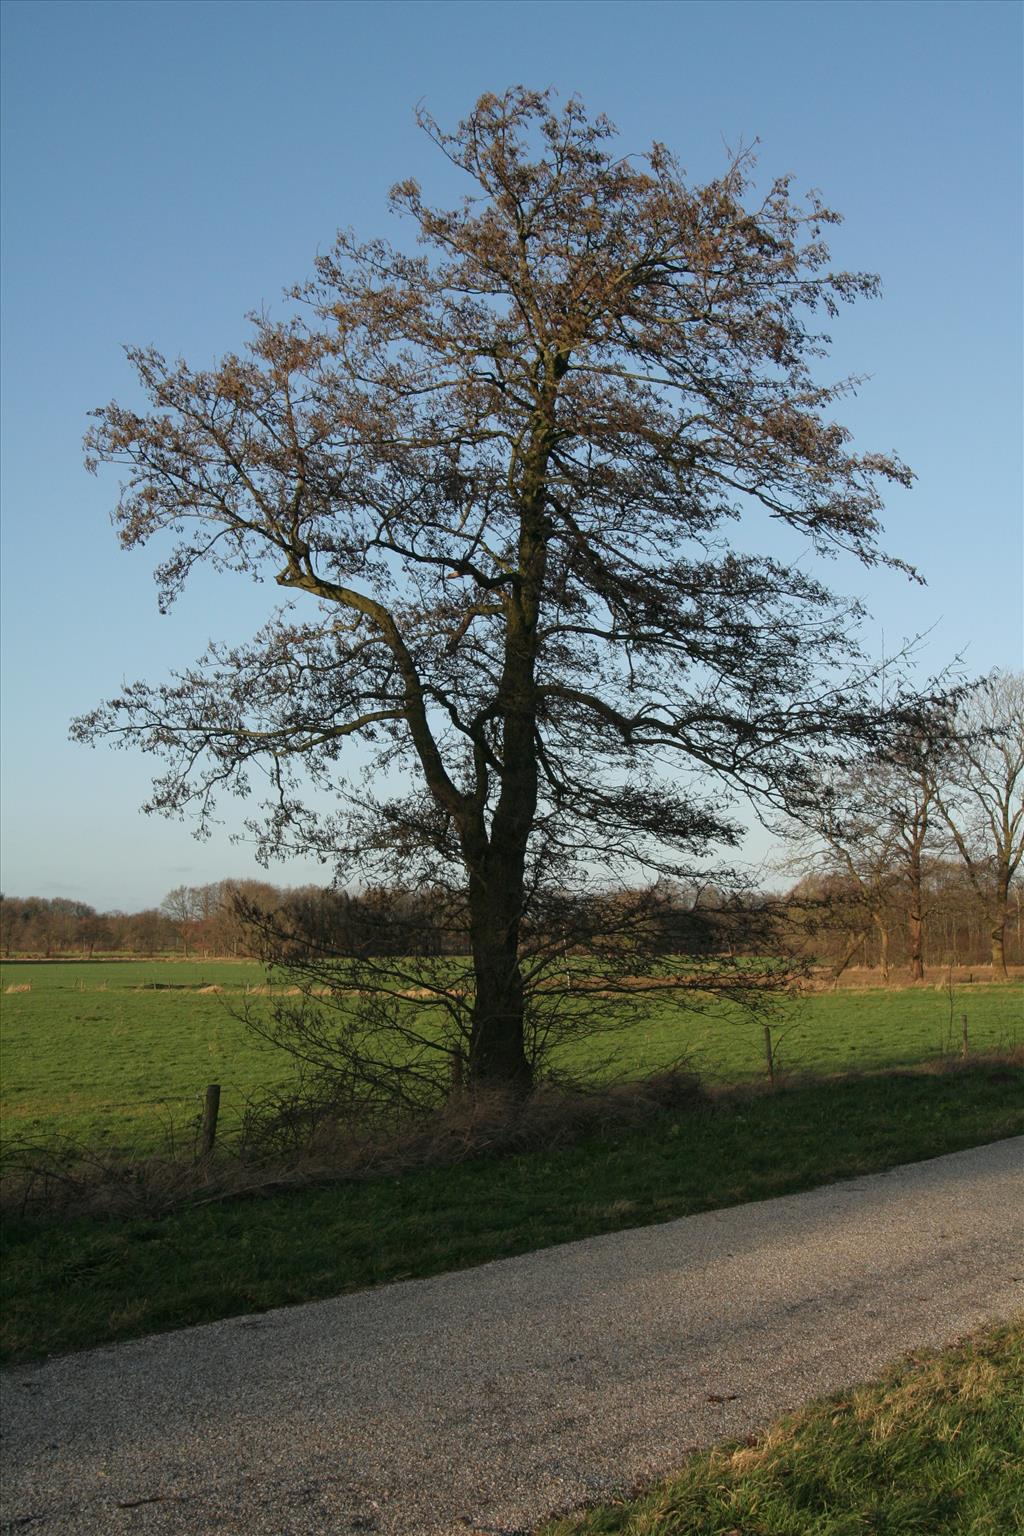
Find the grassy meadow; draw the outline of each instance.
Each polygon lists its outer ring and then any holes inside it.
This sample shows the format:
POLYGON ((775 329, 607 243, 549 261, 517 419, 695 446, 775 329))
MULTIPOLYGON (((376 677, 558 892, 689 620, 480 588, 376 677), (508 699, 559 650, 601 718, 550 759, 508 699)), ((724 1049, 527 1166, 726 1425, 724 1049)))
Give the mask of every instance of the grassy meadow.
POLYGON ((267 1053, 234 1014, 263 979, 261 968, 248 962, 73 962, 6 964, 0 967, 0 999, 3 1009, 3 1042, 0 1104, 8 1136, 26 1135, 38 1140, 59 1133, 90 1144, 143 1148, 162 1145, 169 1126, 183 1134, 199 1111, 205 1086, 212 1081, 223 1085, 226 1122, 238 1114, 248 1095, 290 1075, 289 1062, 267 1053))
MULTIPOLYGON (((253 962, 225 960, 7 963, 0 967, 0 1002, 3 1008, 2 1111, 8 1136, 44 1139, 61 1134, 92 1145, 141 1149, 162 1145, 170 1127, 186 1138, 209 1082, 222 1084, 222 1123, 227 1130, 254 1092, 289 1080, 292 1063, 251 1034, 237 1016, 241 1007, 266 1008, 262 970, 253 962)), ((967 1014, 971 1049, 1014 1046, 1024 1040, 1024 987, 969 984, 949 994, 942 986, 896 990, 876 988, 807 994, 786 1003, 771 1026, 777 1065, 782 1073, 838 1073, 908 1065, 959 1050, 962 1014, 967 1014)), ((646 1075, 684 1056, 703 1079, 719 1083, 741 1083, 765 1075, 764 1037, 760 1026, 728 1010, 706 1015, 666 1004, 658 1014, 617 1038, 617 1070, 628 1076, 646 1075)), ((565 1065, 587 1067, 587 1047, 577 1045, 565 1065)))

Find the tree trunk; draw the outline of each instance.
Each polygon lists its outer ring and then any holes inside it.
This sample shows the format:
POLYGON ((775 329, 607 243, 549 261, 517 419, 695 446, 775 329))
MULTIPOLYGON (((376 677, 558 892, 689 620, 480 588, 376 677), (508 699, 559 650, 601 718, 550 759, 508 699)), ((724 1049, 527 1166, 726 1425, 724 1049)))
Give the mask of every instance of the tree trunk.
POLYGON ((519 960, 519 934, 524 901, 527 846, 536 811, 538 786, 536 663, 538 622, 551 527, 546 511, 546 474, 552 439, 557 380, 564 375, 567 359, 548 357, 548 385, 534 418, 532 436, 523 456, 518 548, 518 582, 507 604, 503 667, 497 695, 502 719, 501 788, 487 837, 482 814, 485 797, 461 827, 463 856, 469 873, 470 929, 476 988, 470 1034, 469 1079, 471 1087, 494 1085, 525 1099, 533 1087, 533 1073, 525 1051, 524 985, 519 960))
POLYGON ((909 888, 907 908, 909 962, 912 981, 924 980, 923 943, 924 909, 922 861, 921 851, 927 829, 927 819, 919 823, 918 833, 909 850, 908 867, 908 878, 909 888))
POLYGON ((532 1070, 525 1054, 524 1033, 524 1003, 522 977, 518 963, 503 945, 474 952, 476 990, 470 1037, 469 1073, 471 1085, 501 1087, 509 1090, 517 1097, 527 1097, 532 1087, 532 1070))
POLYGON ((536 765, 532 750, 535 719, 532 710, 531 664, 514 655, 506 661, 505 680, 514 679, 503 731, 504 759, 503 783, 488 836, 481 821, 463 834, 463 853, 469 873, 470 940, 474 966, 475 994, 470 1031, 468 1074, 470 1087, 498 1086, 523 1099, 531 1092, 533 1075, 525 1052, 523 978, 519 960, 520 927, 525 895, 526 850, 537 799, 536 765))
POLYGON ((525 1052, 523 979, 519 962, 519 926, 523 892, 523 859, 508 861, 490 857, 481 876, 470 878, 470 933, 475 979, 475 993, 469 1043, 469 1085, 507 1088, 517 1097, 527 1097, 532 1087, 532 1071, 525 1052))
POLYGON ((912 909, 908 913, 908 938, 911 979, 919 982, 924 979, 923 951, 923 923, 921 913, 912 909))
POLYGON ((1005 920, 992 928, 990 937, 991 949, 991 960, 994 977, 998 976, 1006 980, 1008 975, 1005 958, 1005 920))
POLYGON ((837 990, 840 978, 852 959, 857 948, 863 941, 863 935, 852 931, 848 933, 846 946, 842 956, 834 970, 832 985, 832 990, 837 990))
POLYGON ((890 936, 888 927, 877 914, 874 914, 874 922, 879 938, 879 968, 883 979, 888 981, 890 970, 890 936))

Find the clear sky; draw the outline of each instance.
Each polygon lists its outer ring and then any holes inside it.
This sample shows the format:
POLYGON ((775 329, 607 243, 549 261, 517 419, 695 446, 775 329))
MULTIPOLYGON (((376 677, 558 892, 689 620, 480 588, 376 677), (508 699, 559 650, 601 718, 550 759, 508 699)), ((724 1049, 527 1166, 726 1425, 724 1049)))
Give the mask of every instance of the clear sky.
MULTIPOLYGON (((418 100, 451 125, 481 92, 520 83, 575 93, 618 123, 626 151, 665 141, 697 181, 717 174, 729 147, 758 138, 764 175, 792 171, 797 191, 815 186, 847 219, 832 241, 837 264, 880 272, 885 298, 856 307, 836 325, 829 374, 873 375, 842 415, 862 449, 896 449, 919 475, 914 489, 890 498, 887 547, 923 569, 927 588, 849 564, 833 570, 836 589, 865 597, 873 615, 868 641, 891 652, 905 635, 931 630, 922 666, 935 671, 961 651, 971 672, 1021 666, 1022 589, 1021 454, 1021 7, 1014 3, 758 3, 590 0, 360 2, 7 0, 3 7, 3 888, 9 895, 72 895, 104 909, 155 905, 172 886, 258 873, 248 850, 222 837, 196 844, 185 826, 142 817, 148 760, 69 744, 67 721, 137 675, 156 680, 218 636, 240 638, 266 611, 268 589, 204 579, 168 618, 158 616, 147 554, 120 552, 108 521, 117 478, 84 474, 80 445, 90 407, 136 397, 121 345, 149 342, 200 365, 246 342, 245 312, 274 306, 343 224, 366 236, 396 234, 384 204, 389 185, 413 174, 442 202, 450 189, 445 166, 412 122, 418 100)), ((313 866, 286 865, 271 876, 285 883, 318 876, 313 866)))

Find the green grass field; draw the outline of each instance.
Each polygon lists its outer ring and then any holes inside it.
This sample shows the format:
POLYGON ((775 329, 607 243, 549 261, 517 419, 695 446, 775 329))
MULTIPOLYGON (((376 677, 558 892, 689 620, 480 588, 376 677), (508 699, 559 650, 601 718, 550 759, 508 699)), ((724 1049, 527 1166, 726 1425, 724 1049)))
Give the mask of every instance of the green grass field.
POLYGON ((168 1124, 183 1128, 197 1114, 205 1085, 216 1080, 224 1085, 225 1120, 238 1113, 247 1095, 290 1074, 288 1061, 267 1053, 230 1012, 244 1001, 246 988, 260 985, 263 973, 253 964, 220 961, 207 963, 153 961, 6 965, 0 968, 0 999, 3 1005, 3 1042, 0 1102, 8 1136, 24 1135, 42 1139, 57 1132, 94 1145, 147 1147, 161 1144, 168 1124), (205 986, 223 986, 222 993, 200 991, 205 986), (12 986, 32 989, 10 992, 12 986))
MULTIPOLYGON (((41 1139, 60 1133, 91 1144, 145 1148, 162 1144, 168 1124, 184 1135, 198 1113, 205 1085, 218 1081, 223 1086, 222 1123, 226 1129, 239 1114, 248 1096, 291 1075, 290 1060, 256 1040, 234 1016, 248 992, 264 981, 260 968, 249 961, 58 962, 0 966, 0 1000, 3 1003, 2 1110, 8 1135, 41 1139)), ((786 1004, 783 1017, 772 1025, 778 1067, 784 1072, 844 1072, 924 1061, 960 1046, 960 1014, 967 1013, 971 1047, 1011 1047, 1024 1039, 1024 989, 1019 986, 962 986, 951 999, 942 989, 878 990, 813 994, 786 1004)), ((706 1079, 731 1084, 764 1075, 764 1041, 760 1027, 727 1012, 712 1017, 667 1007, 617 1039, 618 1067, 626 1075, 643 1075, 685 1055, 706 1079)), ((268 1005, 260 995, 247 996, 257 1010, 268 1005)), ((586 1051, 577 1048, 576 1065, 586 1066, 586 1051)))

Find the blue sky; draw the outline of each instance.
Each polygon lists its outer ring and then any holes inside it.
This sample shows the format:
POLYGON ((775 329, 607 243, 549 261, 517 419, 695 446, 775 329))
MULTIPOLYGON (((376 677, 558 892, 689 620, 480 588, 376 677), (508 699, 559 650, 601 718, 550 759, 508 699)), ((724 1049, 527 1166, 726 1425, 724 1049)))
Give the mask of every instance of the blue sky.
MULTIPOLYGON (((797 189, 816 187, 847 219, 832 241, 837 264, 881 272, 884 299, 854 308, 835 325, 829 375, 872 375, 841 414, 862 448, 897 450, 919 475, 914 489, 890 497, 886 546, 923 569, 927 588, 849 564, 831 572, 837 589, 864 597, 873 615, 867 641, 892 652, 904 635, 931 631, 921 666, 934 671, 963 651, 969 671, 1021 667, 1021 7, 1010 3, 590 3, 303 3, 7 1, 3 8, 3 889, 10 894, 73 895, 106 909, 156 904, 173 885, 258 873, 247 849, 220 836, 199 845, 184 826, 139 816, 149 778, 145 759, 68 744, 67 721, 136 675, 154 679, 199 654, 209 637, 242 637, 266 611, 267 589, 202 580, 168 618, 158 616, 148 556, 120 552, 108 521, 116 479, 83 473, 80 444, 90 407, 135 397, 121 345, 152 342, 199 365, 245 343, 245 312, 280 300, 339 226, 397 236, 384 202, 390 184, 412 174, 441 202, 452 188, 443 163, 412 122, 418 100, 449 125, 483 92, 517 83, 578 93, 618 124, 626 151, 666 141, 696 181, 718 173, 729 147, 758 138, 764 176, 792 171, 797 189)), ((312 865, 279 867, 281 882, 317 877, 312 865)))

